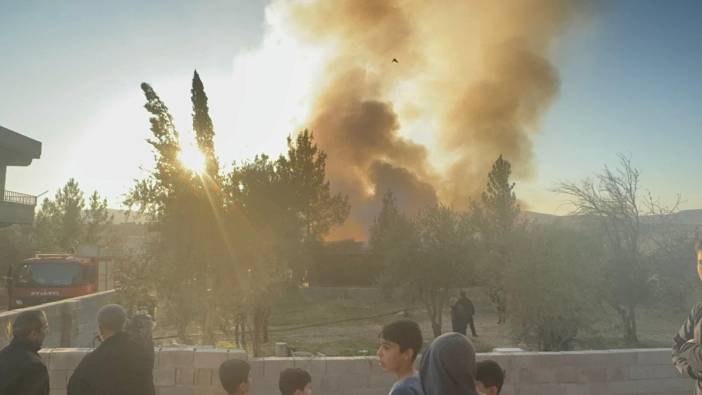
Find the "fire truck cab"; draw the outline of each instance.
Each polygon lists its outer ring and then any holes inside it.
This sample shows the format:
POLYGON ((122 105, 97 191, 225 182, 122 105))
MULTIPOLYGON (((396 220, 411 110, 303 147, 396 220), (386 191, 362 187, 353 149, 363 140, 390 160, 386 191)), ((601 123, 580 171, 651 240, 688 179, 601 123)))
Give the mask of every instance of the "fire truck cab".
POLYGON ((8 292, 10 309, 21 308, 89 294, 108 289, 112 289, 111 261, 95 257, 78 256, 70 254, 38 254, 33 257, 23 261, 13 269, 9 277, 8 292))

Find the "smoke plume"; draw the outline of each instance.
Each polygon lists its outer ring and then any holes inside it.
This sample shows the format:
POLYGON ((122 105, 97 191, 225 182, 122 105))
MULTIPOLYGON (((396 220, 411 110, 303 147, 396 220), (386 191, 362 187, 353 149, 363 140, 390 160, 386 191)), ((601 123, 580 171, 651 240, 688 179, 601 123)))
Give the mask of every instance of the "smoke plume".
POLYGON ((323 72, 314 90, 307 126, 313 133, 320 147, 328 153, 328 175, 334 190, 348 195, 352 205, 351 219, 331 237, 364 238, 372 218, 377 214, 380 199, 387 190, 392 190, 404 210, 411 213, 439 201, 463 209, 483 188, 492 163, 501 154, 512 163, 515 177, 524 180, 535 173, 531 138, 538 130, 541 117, 557 95, 559 87, 558 73, 549 59, 550 48, 566 26, 582 13, 573 0, 470 0, 439 2, 418 0, 306 0, 276 3, 290 23, 290 34, 305 44, 325 48, 328 54, 323 72), (411 130, 423 132, 430 127, 431 142, 415 143, 406 137, 411 130))

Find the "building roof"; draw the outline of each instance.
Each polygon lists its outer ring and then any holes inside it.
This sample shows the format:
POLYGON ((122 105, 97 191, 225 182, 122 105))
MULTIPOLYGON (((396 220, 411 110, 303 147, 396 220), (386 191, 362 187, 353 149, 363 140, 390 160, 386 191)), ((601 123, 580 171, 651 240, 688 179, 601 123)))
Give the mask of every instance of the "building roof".
POLYGON ((42 146, 41 142, 32 139, 8 129, 0 126, 0 165, 11 166, 28 166, 33 161, 31 160, 40 158, 41 154, 42 146))

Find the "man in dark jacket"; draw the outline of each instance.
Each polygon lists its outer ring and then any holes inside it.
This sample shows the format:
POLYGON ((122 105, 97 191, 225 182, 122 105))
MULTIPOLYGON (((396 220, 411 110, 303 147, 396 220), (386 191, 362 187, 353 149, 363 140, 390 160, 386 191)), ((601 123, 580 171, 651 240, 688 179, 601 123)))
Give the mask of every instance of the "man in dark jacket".
POLYGON ((468 319, 465 312, 463 305, 453 296, 450 300, 452 331, 465 335, 468 319))
MULTIPOLYGON (((694 307, 676 335, 674 337, 672 351, 672 360, 674 365, 681 375, 696 380, 695 391, 695 395, 702 395, 702 303, 694 307)), ((696 245, 697 263, 697 273, 702 281, 702 240, 699 240, 696 245)))
POLYGON ((126 311, 119 305, 114 304, 102 307, 98 313, 99 334, 102 342, 96 349, 84 357, 75 370, 69 381, 67 391, 68 395, 106 395, 110 394, 151 395, 155 393, 153 382, 153 375, 150 357, 144 347, 132 339, 124 330, 127 319, 126 311))
POLYGON ((49 378, 48 371, 38 354, 48 330, 48 323, 44 312, 40 310, 33 310, 20 313, 16 318, 12 327, 13 337, 10 344, 0 351, 0 395, 45 395, 49 394, 49 378))
MULTIPOLYGON (((466 326, 470 326, 473 337, 478 337, 475 327, 474 322, 475 309, 473 303, 467 297, 464 291, 460 291, 460 297, 458 302, 463 308, 464 312, 466 316, 466 326)), ((463 334, 466 334, 464 328, 463 334)))

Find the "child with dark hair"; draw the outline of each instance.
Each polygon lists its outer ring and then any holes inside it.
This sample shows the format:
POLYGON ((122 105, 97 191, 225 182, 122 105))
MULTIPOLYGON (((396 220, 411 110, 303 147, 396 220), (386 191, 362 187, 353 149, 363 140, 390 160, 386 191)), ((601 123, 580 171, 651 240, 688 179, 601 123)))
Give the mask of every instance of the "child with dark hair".
POLYGON ((220 366, 219 371, 219 375, 222 386, 224 388, 228 395, 245 395, 249 393, 249 378, 250 366, 246 361, 235 359, 224 361, 220 366))
POLYGON ((288 368, 281 372, 279 380, 279 388, 282 395, 312 395, 311 382, 312 380, 310 374, 305 370, 298 368, 288 368))
POLYGON ((499 395, 505 379, 505 372, 495 360, 484 360, 477 362, 476 375, 476 388, 480 394, 487 395, 499 395))
POLYGON ((389 393, 391 395, 423 395, 419 378, 414 369, 414 362, 422 346, 423 342, 421 331, 417 323, 410 320, 399 320, 384 326, 379 334, 380 346, 377 352, 380 362, 381 367, 387 372, 392 373, 396 376, 397 380, 392 387, 389 393))

